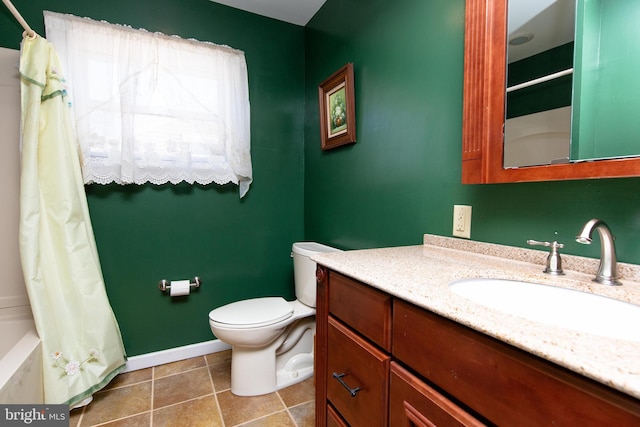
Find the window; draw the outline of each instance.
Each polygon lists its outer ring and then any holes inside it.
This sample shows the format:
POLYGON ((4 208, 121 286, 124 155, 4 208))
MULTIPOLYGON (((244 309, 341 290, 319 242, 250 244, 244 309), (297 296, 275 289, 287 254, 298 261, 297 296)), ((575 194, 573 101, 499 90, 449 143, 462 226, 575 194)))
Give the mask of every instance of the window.
POLYGON ((224 184, 231 182, 239 185, 241 198, 245 195, 252 180, 250 149, 250 112, 246 63, 243 52, 228 47, 149 32, 68 15, 45 12, 46 35, 58 52, 68 86, 73 118, 82 154, 84 183, 177 183, 181 181, 224 184))

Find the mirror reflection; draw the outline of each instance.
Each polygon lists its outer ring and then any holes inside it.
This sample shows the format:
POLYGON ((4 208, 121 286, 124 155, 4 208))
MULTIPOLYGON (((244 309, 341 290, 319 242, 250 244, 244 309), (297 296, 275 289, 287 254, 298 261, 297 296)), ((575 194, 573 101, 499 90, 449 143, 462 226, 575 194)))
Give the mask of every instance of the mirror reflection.
POLYGON ((535 0, 508 0, 508 32, 506 114, 504 133, 504 167, 509 168, 640 156, 640 128, 635 117, 640 108, 640 80, 636 75, 640 65, 640 40, 637 24, 640 20, 640 3, 636 0, 535 0))
POLYGON ((579 0, 577 9, 574 102, 572 133, 571 159, 582 160, 607 159, 636 156, 640 155, 640 127, 636 115, 640 108, 640 79, 636 76, 640 65, 640 2, 636 0, 579 0))
POLYGON ((509 0, 508 7, 507 91, 506 98, 506 116, 504 132, 504 168, 569 162, 571 151, 572 97, 575 23, 576 19, 576 0, 509 0))

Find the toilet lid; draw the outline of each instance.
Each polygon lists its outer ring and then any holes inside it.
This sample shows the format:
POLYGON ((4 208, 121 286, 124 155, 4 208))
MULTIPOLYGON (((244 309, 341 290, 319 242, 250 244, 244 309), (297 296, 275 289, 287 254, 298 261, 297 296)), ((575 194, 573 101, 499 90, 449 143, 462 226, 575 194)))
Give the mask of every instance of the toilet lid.
POLYGON ((233 327, 243 328, 265 326, 273 324, 289 318, 293 312, 293 306, 282 297, 264 297, 239 301, 231 303, 213 310, 209 314, 210 320, 233 327))

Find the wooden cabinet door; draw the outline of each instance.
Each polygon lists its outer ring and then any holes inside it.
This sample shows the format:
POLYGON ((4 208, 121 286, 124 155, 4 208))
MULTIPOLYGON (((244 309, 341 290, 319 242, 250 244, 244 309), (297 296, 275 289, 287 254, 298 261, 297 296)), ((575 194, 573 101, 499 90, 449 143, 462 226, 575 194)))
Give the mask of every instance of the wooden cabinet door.
MULTIPOLYGON (((447 426, 455 427, 472 426, 485 426, 483 424, 447 398, 395 362, 391 362, 390 398, 389 409, 389 427, 424 427, 447 426)), ((415 351, 421 351, 418 346, 415 351)))
POLYGON ((388 403, 388 385, 390 356, 380 350, 335 319, 329 316, 328 327, 328 352, 327 389, 327 398, 344 419, 352 427, 364 426, 368 427, 383 426, 387 425, 388 403))

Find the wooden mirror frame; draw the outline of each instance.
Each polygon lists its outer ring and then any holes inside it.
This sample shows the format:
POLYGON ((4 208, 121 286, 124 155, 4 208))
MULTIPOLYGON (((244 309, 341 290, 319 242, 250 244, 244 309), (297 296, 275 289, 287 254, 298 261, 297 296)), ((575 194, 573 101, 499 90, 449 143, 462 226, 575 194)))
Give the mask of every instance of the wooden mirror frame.
POLYGON ((462 142, 462 184, 523 182, 640 176, 640 157, 609 160, 586 161, 574 163, 524 167, 508 169, 503 168, 505 104, 507 22, 507 0, 467 0, 465 20, 464 83, 462 142))

